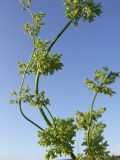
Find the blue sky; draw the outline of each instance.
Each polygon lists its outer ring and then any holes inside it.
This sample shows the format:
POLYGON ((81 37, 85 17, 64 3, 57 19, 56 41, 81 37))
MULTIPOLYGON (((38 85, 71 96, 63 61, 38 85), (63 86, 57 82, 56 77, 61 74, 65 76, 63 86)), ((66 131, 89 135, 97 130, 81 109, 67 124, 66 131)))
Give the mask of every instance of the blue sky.
MULTIPOLYGON (((94 93, 88 92, 86 85, 82 82, 88 77, 92 77, 93 73, 95 69, 101 69, 102 67, 107 65, 111 70, 120 71, 120 12, 119 8, 120 4, 119 0, 113 1, 115 0, 101 1, 103 8, 103 12, 102 16, 96 19, 96 21, 90 24, 85 22, 80 21, 80 22, 78 27, 71 26, 61 38, 53 49, 54 53, 59 52, 63 53, 62 61, 64 65, 64 69, 52 76, 41 78, 40 85, 41 89, 45 90, 47 95, 51 100, 51 104, 50 108, 54 115, 64 117, 75 116, 76 110, 87 111, 94 93)), ((43 158, 44 153, 44 149, 38 145, 37 129, 23 119, 19 112, 19 108, 14 105, 10 105, 8 102, 10 98, 10 91, 19 87, 21 81, 21 77, 18 74, 17 62, 20 60, 27 61, 31 52, 32 46, 32 42, 28 36, 23 34, 22 29, 22 23, 30 21, 30 16, 21 12, 21 6, 18 0, 11 0, 13 1, 3 0, 0 5, 0 53, 0 72, 1 76, 0 81, 0 89, 1 93, 0 104, 0 160, 39 160, 43 158)), ((108 124, 105 130, 105 136, 109 143, 109 149, 111 153, 120 154, 120 129, 119 125, 120 119, 120 78, 113 86, 114 90, 116 90, 117 94, 111 98, 103 95, 98 96, 95 106, 97 108, 101 106, 107 106, 107 111, 101 119, 108 124)), ((46 25, 42 28, 40 35, 44 41, 47 38, 53 40, 54 38, 67 21, 67 20, 64 16, 64 12, 63 1, 53 0, 46 0, 42 1, 34 0, 33 6, 33 10, 41 10, 47 12, 47 15, 44 20, 46 25)), ((27 115, 42 126, 45 126, 37 108, 32 108, 28 106, 22 106, 27 115)), ((25 83, 33 88, 34 84, 33 77, 25 83)), ((81 134, 77 139, 77 141, 81 142, 81 134)), ((76 148, 78 148, 78 143, 76 143, 76 148)))

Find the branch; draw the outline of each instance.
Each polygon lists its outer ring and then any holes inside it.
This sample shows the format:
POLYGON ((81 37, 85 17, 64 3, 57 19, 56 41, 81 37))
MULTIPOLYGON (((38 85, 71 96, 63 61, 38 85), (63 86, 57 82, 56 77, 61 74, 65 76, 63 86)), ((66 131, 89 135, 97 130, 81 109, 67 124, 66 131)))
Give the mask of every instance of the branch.
MULTIPOLYGON (((95 159, 92 153, 90 145, 90 129, 92 122, 92 117, 90 117, 90 121, 88 129, 88 135, 87 133, 88 137, 88 143, 89 151, 93 159, 94 160, 95 160, 95 159)), ((90 116, 92 114, 95 101, 98 94, 98 92, 96 92, 92 101, 92 103, 90 109, 90 116)))
POLYGON ((52 114, 48 108, 48 107, 44 105, 45 108, 49 114, 54 124, 55 124, 53 115, 52 114))
POLYGON ((44 131, 44 129, 42 128, 37 124, 30 119, 24 114, 22 110, 21 102, 20 100, 19 105, 20 111, 23 117, 32 124, 41 130, 44 131))
POLYGON ((79 12, 79 10, 73 17, 69 22, 68 20, 68 22, 59 33, 53 41, 48 48, 47 52, 48 50, 48 54, 52 48, 58 40, 67 29, 71 24, 79 12))
MULTIPOLYGON (((36 76, 35 85, 35 94, 38 95, 39 93, 39 84, 40 72, 38 72, 36 76)), ((41 113, 42 116, 46 122, 48 126, 52 126, 51 122, 50 122, 45 113, 43 109, 41 108, 43 107, 39 107, 39 109, 41 113)), ((37 99, 38 101, 40 100, 38 99, 37 99)))
MULTIPOLYGON (((73 21, 75 17, 76 17, 79 12, 79 10, 73 17, 64 27, 59 33, 50 45, 47 50, 47 53, 49 53, 52 48, 58 40, 70 25, 73 21)), ((39 88, 39 83, 40 73, 39 71, 38 74, 36 75, 35 90, 37 96, 39 88)), ((42 108, 39 108, 40 111, 43 117, 47 124, 51 126, 52 125, 45 114, 42 108)), ((52 119, 54 121, 52 114, 51 115, 50 111, 48 111, 48 108, 46 108, 52 119)))
MULTIPOLYGON (((25 71, 23 75, 22 80, 20 87, 19 96, 21 96, 22 91, 22 87, 23 87, 26 75, 27 71, 32 60, 33 55, 35 50, 35 47, 33 47, 33 50, 29 60, 26 66, 25 71)), ((41 130, 43 130, 41 127, 28 118, 24 113, 22 109, 21 102, 20 100, 19 104, 20 112, 25 119, 34 125, 41 130)), ((33 16, 32 11, 29 9, 30 8, 25 6, 29 13, 31 14, 33 20, 33 16)), ((33 37, 33 44, 35 44, 35 37, 33 37)))
POLYGON ((72 153, 70 153, 72 160, 76 160, 76 155, 75 157, 74 153, 70 152, 72 153))

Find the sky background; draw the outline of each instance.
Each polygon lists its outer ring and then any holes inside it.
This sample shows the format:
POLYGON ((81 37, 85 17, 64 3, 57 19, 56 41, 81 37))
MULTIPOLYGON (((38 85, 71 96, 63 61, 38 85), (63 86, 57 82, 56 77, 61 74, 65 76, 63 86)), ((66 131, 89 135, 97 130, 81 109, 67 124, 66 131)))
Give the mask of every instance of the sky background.
MULTIPOLYGON (((68 117, 75 116, 76 111, 86 111, 90 105, 93 95, 93 93, 87 89, 87 86, 82 82, 88 77, 92 78, 95 69, 101 69, 102 67, 107 65, 112 71, 120 71, 120 0, 101 0, 103 7, 103 12, 102 16, 96 19, 96 21, 90 24, 85 22, 80 21, 79 26, 75 28, 72 24, 55 46, 52 51, 56 53, 59 52, 63 54, 62 59, 64 66, 63 70, 51 76, 41 78, 40 85, 41 90, 45 90, 47 97, 49 97, 51 101, 50 109, 55 116, 68 117)), ((26 62, 29 58, 32 48, 32 42, 28 35, 24 35, 22 29, 22 22, 30 22, 30 16, 26 13, 22 13, 20 4, 18 0, 1 0, 0 3, 0 75, 0 89, 1 93, 0 100, 0 160, 43 160, 45 150, 38 145, 37 129, 26 121, 23 118, 19 112, 18 106, 9 104, 8 102, 10 98, 10 93, 12 89, 16 89, 20 86, 21 78, 18 74, 17 62, 20 60, 26 62)), ((120 154, 120 79, 112 86, 117 93, 111 98, 103 95, 99 95, 94 107, 106 106, 107 110, 101 119, 107 124, 107 128, 105 130, 105 137, 108 141, 111 154, 120 154)), ((43 40, 47 39, 53 40, 54 38, 67 21, 65 17, 63 4, 63 0, 46 0, 42 1, 38 0, 34 0, 32 4, 33 10, 37 11, 41 10, 46 12, 47 14, 44 20, 45 24, 41 31, 40 36, 43 40)), ((45 124, 42 119, 37 108, 33 108, 27 105, 23 106, 24 112, 32 119, 43 127, 45 127, 45 124)), ((81 144, 82 134, 78 134, 76 145, 75 153, 82 148, 79 145, 81 144)), ((26 79, 26 85, 30 85, 33 90, 34 85, 33 76, 29 79, 26 79)))

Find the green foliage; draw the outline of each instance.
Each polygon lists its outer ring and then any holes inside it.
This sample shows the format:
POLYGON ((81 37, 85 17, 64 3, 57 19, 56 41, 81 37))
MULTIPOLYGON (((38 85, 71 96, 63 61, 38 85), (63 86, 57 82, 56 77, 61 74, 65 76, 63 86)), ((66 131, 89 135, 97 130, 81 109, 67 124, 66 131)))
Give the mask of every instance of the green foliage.
POLYGON ((41 53, 41 52, 38 51, 37 53, 33 55, 33 59, 32 63, 31 72, 35 74, 39 71, 41 74, 42 75, 46 75, 50 74, 51 75, 56 71, 61 70, 63 65, 62 64, 60 61, 61 55, 62 54, 52 54, 54 53, 49 54, 45 51, 41 53))
POLYGON ((18 104, 21 100, 23 103, 27 102, 35 96, 33 95, 31 95, 29 94, 30 88, 27 86, 23 88, 20 88, 19 90, 21 94, 21 95, 20 97, 18 92, 17 94, 17 92, 13 90, 11 94, 11 95, 16 97, 16 99, 14 100, 10 100, 10 104, 18 104))
POLYGON ((42 132, 43 131, 39 131, 38 134, 38 135, 40 139, 39 144, 45 147, 50 147, 50 148, 47 152, 46 159, 52 158, 52 159, 57 157, 58 155, 61 156, 62 154, 66 155, 70 155, 73 150, 73 146, 74 142, 73 138, 75 137, 76 133, 76 125, 74 125, 74 119, 72 118, 64 119, 58 118, 54 118, 54 125, 47 128, 42 132))
POLYGON ((94 19, 98 16, 100 16, 102 12, 101 9, 101 4, 98 4, 96 3, 92 0, 64 0, 64 5, 66 9, 66 16, 68 19, 72 19, 75 15, 75 19, 73 21, 74 25, 78 25, 79 20, 82 19, 85 21, 92 22, 90 21, 94 21, 94 19))
POLYGON ((85 113, 81 112, 77 112, 77 116, 76 121, 78 129, 84 129, 85 133, 84 141, 83 141, 82 145, 86 147, 86 149, 84 151, 86 156, 86 160, 94 160, 92 159, 99 160, 106 160, 106 159, 108 156, 107 145, 108 147, 107 141, 104 140, 103 132, 106 125, 101 122, 98 122, 98 120, 102 115, 105 111, 107 109, 102 107, 97 111, 93 110, 91 114, 89 111, 85 113))
POLYGON ((18 62, 19 69, 19 73, 22 74, 28 74, 32 73, 36 75, 39 71, 40 73, 40 74, 45 76, 50 74, 50 75, 54 74, 54 72, 62 69, 63 65, 61 61, 61 58, 62 54, 54 54, 52 53, 48 54, 47 49, 48 43, 49 45, 49 41, 47 40, 44 42, 40 41, 42 40, 38 38, 36 40, 35 38, 34 51, 32 55, 32 59, 30 63, 28 61, 28 66, 29 66, 27 71, 26 72, 26 67, 27 65, 22 62, 18 62))
POLYGON ((95 92, 99 93, 103 93, 109 96, 114 96, 112 95, 116 93, 116 92, 112 90, 109 86, 113 83, 114 83, 117 78, 120 77, 120 72, 116 72, 108 71, 110 70, 106 67, 103 67, 103 71, 97 70, 95 71, 94 80, 92 80, 86 79, 85 82, 88 86, 89 89, 95 92))
POLYGON ((103 131, 106 126, 106 125, 101 122, 98 122, 99 118, 101 118, 103 113, 106 111, 106 108, 102 107, 97 110, 92 110, 92 112, 91 113, 89 109, 88 112, 82 113, 84 112, 77 112, 76 123, 78 130, 83 130, 85 131, 85 135, 84 140, 82 144, 84 147, 85 145, 85 151, 84 149, 85 156, 81 155, 83 154, 78 154, 77 160, 106 160, 108 156, 107 145, 108 147, 107 141, 104 140, 103 131))
POLYGON ((86 149, 84 151, 86 156, 88 160, 94 160, 92 159, 99 160, 106 160, 108 156, 109 151, 108 153, 107 148, 108 146, 107 141, 104 140, 103 132, 105 127, 107 126, 101 122, 97 123, 93 123, 91 124, 91 128, 90 133, 88 129, 85 133, 84 143, 83 141, 82 145, 86 146, 86 149), (88 141, 88 131, 89 133, 89 144, 88 141))
POLYGON ((47 40, 43 42, 40 38, 36 38, 34 44, 35 50, 42 51, 46 51, 49 43, 50 43, 49 40, 47 40))
POLYGON ((48 54, 47 47, 48 49, 48 44, 51 43, 47 40, 44 42, 40 39, 37 38, 35 41, 34 48, 35 46, 33 57, 31 64, 31 73, 37 74, 39 71, 41 75, 47 75, 51 74, 50 75, 54 73, 54 72, 62 69, 63 65, 61 62, 61 58, 62 54, 54 54, 52 53, 48 54))
POLYGON ((84 156, 83 158, 83 154, 78 154, 76 160, 86 160, 84 156))
POLYGON ((18 63, 19 70, 19 74, 29 74, 28 69, 26 72, 26 64, 20 61, 18 63))
POLYGON ((33 13, 32 15, 33 19, 33 23, 32 24, 26 23, 23 24, 24 29, 24 33, 29 33, 31 37, 31 38, 35 38, 36 35, 37 37, 39 33, 42 25, 44 25, 43 21, 42 20, 45 16, 46 14, 42 12, 38 12, 40 13, 33 13))
POLYGON ((95 96, 94 97, 91 105, 89 110, 85 113, 81 112, 77 112, 77 116, 76 120, 77 126, 79 130, 84 129, 85 133, 84 142, 82 143, 86 148, 84 151, 86 156, 86 160, 105 160, 108 158, 108 154, 109 152, 107 150, 108 143, 104 139, 103 132, 106 125, 101 122, 98 121, 101 116, 102 118, 102 114, 105 112, 106 108, 101 107, 101 108, 97 110, 99 111, 93 110, 94 103, 96 99, 97 94, 102 93, 106 95, 112 96, 115 92, 109 86, 116 81, 116 80, 120 75, 120 73, 119 72, 115 72, 109 71, 108 67, 103 67, 103 71, 97 70, 95 71, 93 80, 86 79, 85 82, 88 86, 89 89, 95 92, 95 96))
POLYGON ((41 93, 36 95, 36 100, 32 100, 30 103, 32 106, 36 106, 40 107, 49 105, 50 103, 49 99, 47 98, 45 98, 45 92, 43 91, 41 92, 39 92, 41 93))
POLYGON ((20 2, 23 6, 23 11, 28 10, 31 15, 32 19, 32 23, 31 24, 29 23, 24 23, 23 25, 24 29, 24 33, 29 33, 32 39, 34 39, 36 35, 37 37, 39 33, 42 26, 43 24, 44 26, 43 19, 44 18, 46 14, 42 12, 37 12, 39 13, 33 12, 32 12, 30 8, 31 2, 31 0, 26 0, 28 1, 22 0, 20 0, 20 2))
POLYGON ((10 100, 10 104, 18 104, 20 101, 24 103, 28 102, 31 106, 37 106, 41 108, 42 106, 46 106, 50 104, 50 103, 49 99, 45 97, 45 93, 46 92, 42 91, 38 94, 37 95, 33 94, 30 94, 29 92, 30 90, 28 86, 27 87, 21 88, 19 89, 19 93, 17 93, 17 92, 13 90, 11 94, 11 95, 16 97, 16 99, 14 100, 10 100))
POLYGON ((20 0, 20 2, 23 6, 23 11, 24 11, 28 8, 30 8, 31 2, 31 0, 20 0))
POLYGON ((89 122, 92 117, 92 120, 95 122, 97 122, 100 117, 102 117, 102 112, 103 114, 106 110, 106 108, 102 107, 101 107, 97 110, 99 111, 93 110, 91 114, 89 111, 84 113, 83 112, 79 112, 79 110, 76 114, 76 124, 78 129, 80 130, 85 129, 83 130, 87 130, 89 126, 89 122))

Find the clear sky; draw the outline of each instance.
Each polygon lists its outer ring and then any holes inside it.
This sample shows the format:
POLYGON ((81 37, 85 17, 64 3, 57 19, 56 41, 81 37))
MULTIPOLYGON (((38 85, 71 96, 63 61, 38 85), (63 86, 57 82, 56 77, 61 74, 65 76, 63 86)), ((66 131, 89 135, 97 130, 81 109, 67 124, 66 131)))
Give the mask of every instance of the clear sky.
MULTIPOLYGON (((51 100, 51 104, 50 108, 54 115, 61 115, 61 117, 66 117, 75 116, 76 110, 87 111, 94 93, 88 92, 86 85, 82 82, 88 77, 92 77, 95 69, 101 69, 102 67, 107 65, 112 71, 120 71, 120 0, 114 0, 104 1, 102 0, 103 10, 102 16, 96 19, 96 21, 90 24, 85 22, 80 21, 79 26, 77 27, 71 26, 61 38, 53 49, 54 52, 60 52, 63 54, 62 61, 64 65, 64 69, 52 76, 46 77, 42 77, 41 82, 41 89, 45 90, 47 95, 51 100)), ((10 97, 10 91, 19 87, 21 81, 21 77, 18 74, 17 62, 20 60, 27 61, 31 52, 32 47, 32 43, 29 36, 23 34, 22 29, 22 23, 30 20, 30 15, 22 13, 20 4, 18 0, 1 0, 0 5, 0 79, 0 89, 1 93, 0 100, 0 160, 43 160, 44 150, 38 144, 37 129, 33 126, 24 120, 22 116, 20 115, 18 106, 8 104, 10 97)), ((109 150, 115 154, 120 154, 120 78, 113 86, 114 90, 116 90, 117 94, 111 98, 103 95, 98 96, 95 106, 97 108, 101 106, 106 106, 107 110, 102 119, 107 124, 107 128, 105 130, 105 137, 109 143, 109 150)), ((47 12, 47 17, 43 20, 46 24, 41 31, 41 36, 44 41, 46 38, 53 40, 54 38, 67 21, 67 20, 64 16, 63 0, 46 0, 42 1, 34 0, 33 6, 33 10, 41 10, 47 12)), ((45 126, 37 108, 32 108, 28 106, 22 106, 27 115, 42 126, 45 126)), ((33 77, 26 82, 33 88, 34 86, 33 77)), ((81 134, 77 139, 77 141, 81 142, 81 134)), ((76 143, 76 148, 78 148, 78 143, 76 143)))

